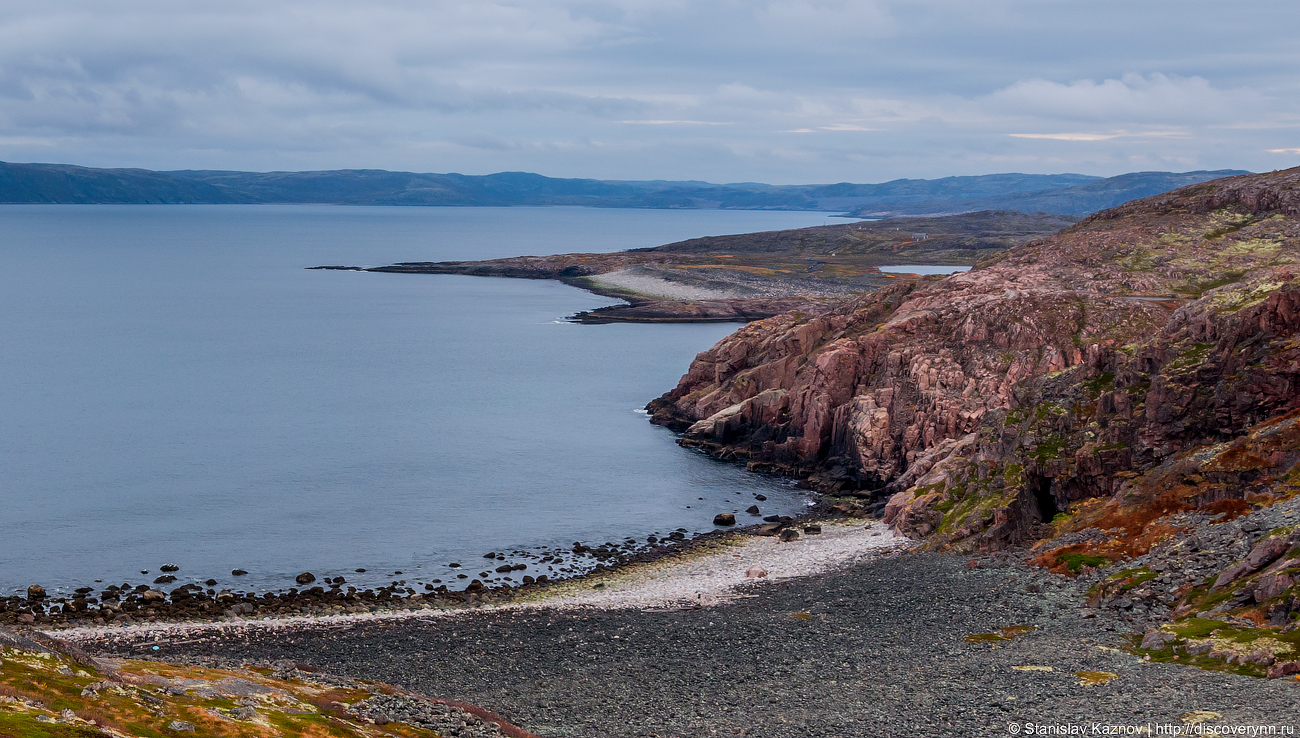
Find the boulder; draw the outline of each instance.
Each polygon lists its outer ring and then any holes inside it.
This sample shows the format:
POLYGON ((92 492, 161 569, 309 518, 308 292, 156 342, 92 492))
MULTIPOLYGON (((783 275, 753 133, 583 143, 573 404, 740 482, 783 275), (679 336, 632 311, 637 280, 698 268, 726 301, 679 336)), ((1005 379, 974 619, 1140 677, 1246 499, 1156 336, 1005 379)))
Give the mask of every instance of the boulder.
POLYGON ((1292 586, 1296 581, 1292 576, 1282 573, 1261 576, 1257 583, 1254 596, 1257 601, 1263 601, 1279 595, 1292 586))
POLYGON ((1268 668, 1266 675, 1268 679, 1276 679, 1297 674, 1300 674, 1300 662, 1292 661, 1293 662, 1278 663, 1268 668))
POLYGON ((310 572, 303 572, 295 577, 295 582, 301 585, 309 584, 316 581, 316 577, 310 572))
POLYGON ((32 600, 40 600, 46 598, 46 590, 40 585, 34 584, 27 587, 27 599, 32 600))
POLYGON ((1156 630, 1146 632, 1139 647, 1146 650, 1158 650, 1163 648, 1169 643, 1175 639, 1174 635, 1167 632, 1156 630))
POLYGON ((1258 541, 1253 547, 1246 560, 1255 571, 1276 560, 1290 549, 1290 544, 1286 536, 1273 536, 1258 541))
POLYGON ((800 535, 798 530, 791 528, 786 528, 781 531, 779 535, 779 541, 784 543, 793 541, 799 538, 800 535))
POLYGON ((803 533, 809 535, 817 535, 822 533, 822 529, 820 525, 816 524, 808 524, 803 527, 803 533))
POLYGON ((760 566, 753 566, 746 570, 745 574, 747 578, 763 578, 767 576, 768 572, 760 566))
POLYGON ((756 505, 752 505, 746 509, 746 513, 753 515, 761 515, 760 508, 756 505))
POLYGON ((736 522, 734 514, 730 513, 721 513, 716 515, 713 521, 713 524, 719 526, 733 526, 736 522))

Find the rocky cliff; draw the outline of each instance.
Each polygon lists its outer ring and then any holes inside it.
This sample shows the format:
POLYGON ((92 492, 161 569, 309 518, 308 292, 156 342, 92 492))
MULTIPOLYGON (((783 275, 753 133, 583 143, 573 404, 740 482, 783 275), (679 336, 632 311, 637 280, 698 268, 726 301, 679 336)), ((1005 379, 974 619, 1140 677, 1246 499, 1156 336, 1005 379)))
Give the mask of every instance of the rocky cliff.
POLYGON ((1218 505, 1260 506, 1300 491, 1300 431, 1293 425, 1300 416, 1300 169, 1194 185, 1103 211, 1054 236, 998 253, 968 273, 889 288, 818 312, 793 312, 748 325, 698 357, 675 389, 650 405, 654 421, 683 431, 682 442, 723 458, 746 460, 751 468, 802 476, 818 488, 888 500, 884 513, 891 525, 940 549, 990 550, 1090 527, 1116 531, 1106 562, 1141 553, 1158 539, 1150 524, 1161 516, 1218 505))

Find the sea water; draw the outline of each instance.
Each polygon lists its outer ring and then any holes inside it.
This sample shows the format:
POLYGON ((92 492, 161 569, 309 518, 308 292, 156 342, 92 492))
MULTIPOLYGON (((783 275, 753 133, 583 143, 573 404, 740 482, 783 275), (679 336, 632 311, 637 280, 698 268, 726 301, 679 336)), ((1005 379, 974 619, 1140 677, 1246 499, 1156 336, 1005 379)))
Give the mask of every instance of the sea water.
POLYGON ((716 512, 743 512, 761 493, 763 515, 797 513, 808 499, 794 486, 679 448, 672 433, 649 424, 640 408, 675 385, 693 357, 735 329, 737 324, 575 325, 563 317, 614 302, 556 282, 308 270, 313 265, 372 265, 649 247, 690 237, 820 225, 824 213, 553 208, 405 208, 300 206, 8 206, 0 211, 0 595, 40 582, 53 592, 94 583, 151 583, 162 564, 178 564, 179 583, 214 578, 224 587, 281 589, 303 570, 365 586, 393 580, 450 580, 449 563, 470 563, 490 551, 612 542, 676 530, 707 531, 716 512))

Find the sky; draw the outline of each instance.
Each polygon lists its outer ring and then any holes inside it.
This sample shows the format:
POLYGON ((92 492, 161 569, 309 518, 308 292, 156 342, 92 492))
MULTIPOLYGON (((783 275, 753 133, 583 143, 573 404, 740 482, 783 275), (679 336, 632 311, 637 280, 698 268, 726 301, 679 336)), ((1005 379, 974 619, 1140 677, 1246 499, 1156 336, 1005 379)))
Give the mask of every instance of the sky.
POLYGON ((918 0, 549 0, 491 1, 181 0, 0 0, 0 160, 158 169, 290 170, 360 168, 475 174, 525 170, 557 177, 793 183, 866 182, 1005 172, 1111 174, 1149 170, 1241 169, 1266 171, 1300 165, 1300 2, 1285 0, 918 0))

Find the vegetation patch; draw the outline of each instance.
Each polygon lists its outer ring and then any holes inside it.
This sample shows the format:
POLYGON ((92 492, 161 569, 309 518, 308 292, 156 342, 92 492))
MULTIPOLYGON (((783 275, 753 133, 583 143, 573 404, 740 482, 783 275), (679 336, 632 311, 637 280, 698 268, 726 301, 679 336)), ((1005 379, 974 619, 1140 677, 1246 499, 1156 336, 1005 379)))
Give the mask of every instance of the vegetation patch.
POLYGON ((1027 625, 1014 625, 1003 627, 994 632, 974 634, 965 636, 964 641, 974 643, 992 643, 1010 641, 1030 631, 1035 629, 1035 626, 1027 625))
POLYGON ((1103 568, 1110 565, 1112 562, 1104 556, 1091 555, 1080 553, 1071 553, 1061 555, 1057 560, 1064 565, 1069 572, 1077 575, 1085 565, 1092 568, 1103 568))
POLYGON ((1038 462, 1043 463, 1054 460, 1061 457, 1062 452, 1066 447, 1068 442, 1066 438, 1062 436, 1049 436, 1036 444, 1030 456, 1038 462))
POLYGON ((1100 671, 1085 671, 1075 671, 1072 674, 1080 679, 1079 684, 1082 686, 1091 686, 1104 684, 1118 677, 1116 673, 1100 671))
POLYGON ((1173 638, 1159 648, 1143 650, 1140 646, 1140 636, 1134 636, 1131 652, 1142 655, 1156 662, 1181 664, 1198 668, 1260 678, 1265 677, 1271 664, 1295 659, 1300 652, 1300 631, 1282 633, 1274 629, 1245 627, 1222 620, 1202 618, 1189 618, 1163 626, 1162 630, 1173 638))
MULTIPOLYGON (((113 735, 152 738, 181 735, 245 738, 288 735, 312 738, 438 738, 438 732, 394 721, 380 727, 347 710, 377 693, 398 694, 396 689, 375 683, 342 681, 328 684, 265 674, 265 670, 230 670, 128 660, 112 662, 112 670, 84 664, 58 653, 9 648, 0 651, 0 735, 39 738, 106 738, 113 735)), ((448 703, 430 701, 431 707, 449 710, 449 720, 477 720, 489 713, 469 712, 448 703)), ((528 734, 502 722, 502 734, 527 738, 528 734)))

